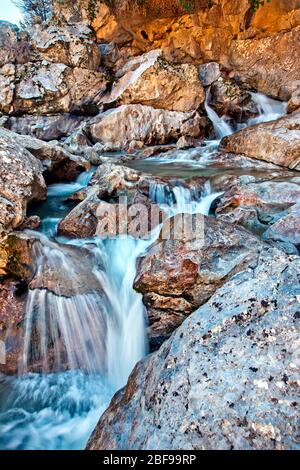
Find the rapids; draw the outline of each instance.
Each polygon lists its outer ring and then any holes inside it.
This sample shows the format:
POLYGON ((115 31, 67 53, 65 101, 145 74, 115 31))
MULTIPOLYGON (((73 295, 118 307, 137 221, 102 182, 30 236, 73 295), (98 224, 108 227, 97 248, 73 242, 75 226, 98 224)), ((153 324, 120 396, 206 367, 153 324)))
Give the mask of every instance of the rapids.
MULTIPOLYGON (((0 377, 0 449, 83 449, 101 414, 107 407, 114 393, 126 384, 127 379, 135 364, 147 354, 146 314, 141 295, 133 290, 137 259, 158 236, 159 228, 155 230, 147 240, 136 240, 130 237, 117 237, 113 239, 68 240, 57 236, 56 229, 58 223, 72 207, 64 199, 88 185, 94 169, 82 174, 75 183, 50 185, 47 201, 34 211, 42 220, 41 228, 35 234, 38 240, 36 256, 39 270, 50 269, 59 272, 67 281, 60 291, 53 293, 39 286, 30 290, 26 310, 24 346, 20 364, 20 375, 16 377, 0 377), (78 267, 77 250, 86 250, 89 264, 88 276, 84 264, 78 267), (40 362, 42 373, 30 373, 28 366, 32 357, 40 362), (89 276, 89 287, 83 287, 83 277, 89 276), (70 292, 67 296, 64 291, 68 286, 70 292)), ((219 117, 209 105, 209 92, 205 104, 207 113, 214 127, 217 140, 206 141, 201 148, 175 152, 175 157, 151 158, 147 160, 146 167, 154 172, 163 165, 167 174, 179 168, 178 172, 184 175, 187 168, 207 168, 204 157, 211 158, 217 150, 221 138, 233 132, 225 117, 219 117)), ((165 185, 151 185, 150 198, 166 209, 169 216, 186 211, 196 213, 209 214, 211 205, 218 195, 212 192, 208 176, 208 180, 203 194, 178 186, 171 190, 165 185)), ((277 118, 285 113, 286 105, 257 93, 252 95, 260 113, 256 119, 249 120, 248 125, 277 118)))

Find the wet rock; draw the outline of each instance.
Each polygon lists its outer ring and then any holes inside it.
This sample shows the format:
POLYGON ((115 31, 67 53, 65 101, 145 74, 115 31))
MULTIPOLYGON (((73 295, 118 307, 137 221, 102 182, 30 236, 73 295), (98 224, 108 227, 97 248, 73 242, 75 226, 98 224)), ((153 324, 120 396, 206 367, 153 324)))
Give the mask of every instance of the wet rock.
MULTIPOLYGON (((257 238, 242 230, 209 217, 205 217, 200 214, 192 216, 187 222, 190 229, 195 222, 199 224, 198 229, 187 236, 180 231, 182 222, 182 213, 166 222, 158 239, 139 260, 137 266, 137 274, 134 284, 135 289, 143 294, 144 302, 151 312, 153 308, 159 310, 162 320, 166 325, 170 319, 167 331, 169 335, 179 323, 178 317, 173 324, 173 317, 177 314, 183 322, 184 317, 208 300, 218 288, 237 272, 243 269, 264 246, 257 238)), ((155 322, 149 326, 154 329, 149 336, 156 336, 156 330, 162 331, 160 323, 155 322)))
POLYGON ((29 115, 14 117, 10 117, 6 125, 11 131, 21 134, 26 134, 41 140, 47 141, 58 140, 71 134, 75 131, 86 118, 83 116, 79 116, 63 113, 56 115, 46 115, 42 116, 36 115, 29 115))
POLYGON ((220 78, 221 74, 219 64, 215 62, 211 62, 209 63, 203 64, 199 66, 199 77, 201 81, 203 86, 206 87, 211 85, 220 78))
POLYGON ((137 105, 123 105, 116 109, 108 111, 98 116, 87 126, 86 130, 93 142, 100 142, 107 145, 114 150, 126 149, 133 140, 142 142, 146 145, 163 144, 176 140, 183 135, 191 137, 201 137, 202 120, 197 113, 185 113, 155 109, 149 106, 137 105))
POLYGON ((269 239, 295 245, 300 248, 300 204, 296 204, 289 209, 288 209, 287 213, 276 222, 264 233, 263 238, 269 241, 269 239))
POLYGON ((42 59, 55 63, 62 63, 71 67, 79 67, 97 71, 100 64, 100 52, 93 33, 91 29, 86 25, 79 23, 73 24, 65 24, 62 26, 52 24, 35 28, 31 37, 32 46, 34 50, 38 52, 42 59))
POLYGON ((289 257, 274 250, 269 253, 262 253, 251 266, 247 266, 217 290, 208 302, 188 318, 159 350, 138 364, 129 378, 127 386, 115 395, 108 409, 101 418, 87 445, 87 449, 145 450, 162 449, 237 450, 294 449, 298 448, 298 405, 300 397, 298 368, 299 360, 299 257, 289 257))
POLYGON ((300 112, 297 111, 289 115, 278 120, 256 125, 240 131, 230 136, 224 138, 221 143, 222 150, 233 153, 243 154, 249 157, 269 162, 292 169, 300 170, 300 112))
POLYGON ((129 62, 126 66, 128 71, 115 83, 110 95, 103 100, 106 105, 111 104, 140 104, 156 108, 182 112, 189 112, 197 110, 203 102, 205 98, 205 94, 202 86, 199 80, 196 67, 190 64, 174 65, 164 60, 160 50, 151 51, 137 59, 133 58, 133 66, 129 62))

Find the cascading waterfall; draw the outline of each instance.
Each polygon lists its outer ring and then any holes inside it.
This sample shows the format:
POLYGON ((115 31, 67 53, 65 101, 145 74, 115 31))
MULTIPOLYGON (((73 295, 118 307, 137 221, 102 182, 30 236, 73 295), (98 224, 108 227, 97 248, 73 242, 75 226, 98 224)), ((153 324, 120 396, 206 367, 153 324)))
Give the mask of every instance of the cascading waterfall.
POLYGON ((210 90, 209 88, 206 94, 205 105, 205 109, 209 118, 211 121, 213 125, 216 135, 217 139, 219 140, 226 136, 233 134, 233 130, 223 117, 219 117, 217 113, 209 106, 210 96, 210 90))
MULTIPOLYGON (((49 188, 48 199, 39 215, 42 219, 41 233, 33 233, 37 239, 36 248, 37 270, 29 292, 25 324, 24 348, 20 363, 21 376, 0 379, 0 448, 11 449, 78 449, 83 448, 100 415, 108 405, 113 393, 124 385, 135 364, 146 354, 147 348, 145 311, 141 295, 135 292, 132 287, 136 271, 136 260, 158 236, 160 228, 155 229, 148 240, 136 240, 130 237, 118 237, 114 239, 68 240, 58 239, 54 241, 57 223, 70 210, 63 200, 67 197, 87 185, 92 174, 93 170, 83 174, 75 183, 53 185, 49 188), (33 363, 37 364, 40 373, 28 373, 33 363), (58 282, 57 273, 64 282, 58 282)), ((181 185, 172 187, 162 184, 153 184, 150 188, 150 199, 160 205, 170 217, 182 212, 209 214, 211 204, 221 193, 213 193, 208 182, 203 191, 181 185)), ((259 94, 252 94, 253 98, 259 108, 260 116, 248 122, 249 125, 277 118, 286 113, 286 105, 259 94)), ((233 132, 228 123, 210 108, 208 92, 205 106, 219 139, 233 132)), ((218 141, 207 141, 202 152, 214 153, 218 145, 218 141)))
POLYGON ((251 93, 252 99, 255 103, 258 109, 259 115, 255 118, 248 119, 247 126, 270 121, 278 119, 287 113, 287 103, 276 100, 265 95, 261 93, 255 93, 251 93))

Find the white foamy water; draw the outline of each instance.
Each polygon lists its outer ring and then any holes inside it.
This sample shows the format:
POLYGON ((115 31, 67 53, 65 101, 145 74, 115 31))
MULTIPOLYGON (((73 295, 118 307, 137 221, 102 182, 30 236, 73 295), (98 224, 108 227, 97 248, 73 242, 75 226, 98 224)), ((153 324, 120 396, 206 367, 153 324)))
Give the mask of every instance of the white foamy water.
POLYGON ((249 119, 247 123, 247 127, 253 125, 260 123, 267 122, 278 119, 286 114, 287 110, 287 103, 276 100, 265 95, 261 93, 251 93, 252 98, 255 103, 257 107, 259 112, 259 116, 249 119))
POLYGON ((210 106, 209 104, 210 96, 210 90, 208 90, 206 94, 205 105, 205 109, 209 118, 213 125, 217 139, 220 140, 224 137, 232 134, 233 130, 224 117, 220 117, 210 106))

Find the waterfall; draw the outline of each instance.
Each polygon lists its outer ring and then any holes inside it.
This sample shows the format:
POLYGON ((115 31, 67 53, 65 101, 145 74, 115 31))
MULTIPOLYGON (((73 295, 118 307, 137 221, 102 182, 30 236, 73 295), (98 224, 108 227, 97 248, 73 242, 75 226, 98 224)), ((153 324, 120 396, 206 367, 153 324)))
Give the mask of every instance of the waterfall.
MULTIPOLYGON (((160 230, 159 225, 147 240, 134 239, 130 237, 118 237, 114 239, 64 240, 63 244, 50 239, 42 233, 29 232, 36 240, 33 247, 36 259, 36 269, 34 277, 30 284, 24 327, 24 344, 20 362, 21 375, 0 380, 0 398, 2 405, 0 412, 0 448, 11 449, 79 449, 84 447, 90 434, 114 393, 126 384, 127 379, 136 363, 147 353, 146 324, 146 314, 141 295, 134 291, 133 284, 136 273, 136 260, 158 237, 160 230), (32 365, 36 365, 36 370, 44 373, 28 373, 32 365)), ((179 186, 172 187, 162 184, 153 184, 150 189, 151 198, 166 210, 168 217, 184 211, 208 214, 211 204, 218 194, 213 194, 208 182, 203 190, 179 186)), ((57 185, 51 188, 53 201, 61 204, 68 189, 65 185, 57 185)), ((49 206, 56 211, 56 204, 49 206)))
POLYGON ((210 90, 209 88, 206 94, 205 105, 205 109, 209 118, 212 123, 218 140, 221 140, 222 138, 232 134, 233 130, 223 117, 219 117, 217 113, 209 106, 210 96, 210 90))
POLYGON ((212 192, 211 183, 207 181, 202 192, 194 187, 190 188, 179 185, 171 188, 167 185, 154 183, 151 184, 149 194, 151 199, 161 207, 167 214, 170 217, 180 213, 199 213, 205 215, 209 215, 210 210, 212 203, 223 193, 216 193, 212 192))
POLYGON ((259 112, 259 116, 252 118, 248 120, 247 125, 250 126, 256 124, 270 121, 278 119, 287 113, 287 102, 281 102, 277 100, 271 98, 261 93, 257 93, 251 92, 252 99, 255 103, 257 107, 259 112))
MULTIPOLYGON (((23 352, 20 363, 20 373, 28 373, 34 363, 35 370, 43 372, 56 371, 67 369, 78 369, 91 373, 98 373, 106 370, 106 331, 107 313, 105 296, 101 285, 90 269, 90 263, 95 264, 93 254, 87 251, 83 253, 74 247, 65 247, 51 241, 43 235, 34 234, 37 238, 33 247, 33 253, 37 266, 35 276, 30 286, 26 309, 23 352)), ((94 269, 101 269, 98 265, 94 269)))

